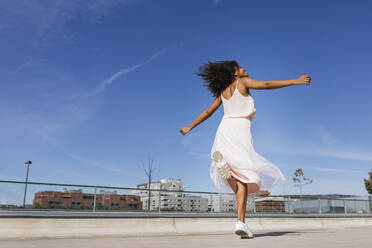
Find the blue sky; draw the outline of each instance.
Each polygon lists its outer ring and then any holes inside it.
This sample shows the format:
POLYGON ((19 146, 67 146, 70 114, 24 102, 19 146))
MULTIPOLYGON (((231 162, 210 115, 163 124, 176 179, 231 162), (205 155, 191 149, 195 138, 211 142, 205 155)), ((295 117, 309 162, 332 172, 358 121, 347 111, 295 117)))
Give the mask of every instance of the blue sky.
POLYGON ((104 0, 88 1, 9 1, 0 2, 0 78, 1 82, 0 99, 1 122, 0 137, 0 178, 10 180, 24 180, 26 171, 23 162, 31 159, 30 181, 129 186, 145 182, 145 173, 141 163, 149 156, 154 156, 154 178, 181 178, 186 190, 216 191, 209 175, 209 154, 217 127, 223 114, 222 106, 214 115, 183 137, 178 130, 189 123, 213 101, 212 95, 202 86, 202 81, 195 74, 201 64, 210 61, 236 59, 252 78, 263 80, 275 80, 295 78, 308 73, 312 78, 312 86, 301 85, 272 90, 252 90, 257 111, 252 128, 255 150, 279 167, 287 179, 286 183, 275 186, 271 192, 277 194, 298 192, 291 181, 295 169, 302 168, 307 176, 314 180, 313 184, 304 187, 303 192, 308 194, 323 193, 366 194, 363 182, 372 166, 371 99, 372 82, 371 67, 372 18, 369 13, 371 1, 313 1, 229 1, 225 0, 181 1, 108 1, 104 0))

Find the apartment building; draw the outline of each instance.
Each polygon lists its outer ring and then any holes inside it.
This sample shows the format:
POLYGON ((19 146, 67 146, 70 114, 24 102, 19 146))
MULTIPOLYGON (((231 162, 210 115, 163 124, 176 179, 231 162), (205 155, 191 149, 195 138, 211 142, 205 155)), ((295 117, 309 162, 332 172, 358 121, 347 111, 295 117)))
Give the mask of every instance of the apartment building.
POLYGON ((159 193, 159 191, 151 191, 152 189, 163 190, 167 190, 182 191, 183 189, 181 179, 173 180, 173 178, 168 179, 162 179, 159 181, 152 182, 150 187, 147 183, 140 184, 133 187, 140 190, 130 190, 129 193, 133 195, 138 195, 143 203, 143 209, 152 211, 159 210, 159 206, 161 211, 177 211, 200 212, 208 212, 208 198, 204 198, 200 196, 188 194, 185 194, 181 192, 170 192, 164 191, 159 193), (150 198, 149 196, 148 189, 150 188, 151 194, 150 198))
POLYGON ((130 210, 142 210, 142 203, 139 196, 133 195, 123 195, 117 194, 117 191, 106 191, 102 190, 97 194, 87 193, 83 193, 81 189, 77 190, 68 190, 66 188, 64 192, 52 191, 44 191, 35 193, 33 204, 33 208, 69 208, 92 209, 95 201, 97 209, 107 209, 130 210))

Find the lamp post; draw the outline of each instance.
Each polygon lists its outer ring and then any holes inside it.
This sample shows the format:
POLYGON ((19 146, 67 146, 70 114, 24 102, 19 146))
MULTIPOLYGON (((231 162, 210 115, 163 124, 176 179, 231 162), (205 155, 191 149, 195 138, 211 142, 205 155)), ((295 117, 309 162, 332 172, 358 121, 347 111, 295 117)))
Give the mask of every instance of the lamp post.
POLYGON ((25 208, 26 195, 27 189, 28 178, 29 170, 29 165, 32 164, 32 161, 28 160, 23 163, 26 165, 27 165, 27 169, 26 180, 25 186, 24 197, 23 204, 23 208, 25 208))

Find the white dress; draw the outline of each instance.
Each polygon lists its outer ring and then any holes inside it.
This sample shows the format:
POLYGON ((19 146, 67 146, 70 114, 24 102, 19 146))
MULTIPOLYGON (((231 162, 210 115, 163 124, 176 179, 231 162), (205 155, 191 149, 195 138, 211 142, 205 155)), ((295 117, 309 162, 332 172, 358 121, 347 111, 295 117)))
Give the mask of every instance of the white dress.
POLYGON ((259 187, 259 191, 268 191, 280 180, 284 181, 286 180, 279 168, 263 157, 254 150, 251 132, 251 120, 247 117, 254 114, 256 110, 254 106, 254 101, 251 95, 245 96, 239 92, 238 87, 239 80, 232 96, 227 100, 221 95, 224 111, 224 115, 218 127, 210 155, 212 162, 210 168, 210 176, 215 185, 218 193, 230 193, 235 192, 229 183, 221 177, 217 170, 216 164, 213 159, 212 154, 216 151, 221 152, 224 158, 230 167, 233 177, 244 183, 256 183, 259 187))

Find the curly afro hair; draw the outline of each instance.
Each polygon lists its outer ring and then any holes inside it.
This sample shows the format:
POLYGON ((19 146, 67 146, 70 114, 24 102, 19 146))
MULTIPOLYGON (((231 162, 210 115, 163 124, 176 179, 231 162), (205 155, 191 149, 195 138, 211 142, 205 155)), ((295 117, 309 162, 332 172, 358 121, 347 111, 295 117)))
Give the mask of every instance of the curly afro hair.
POLYGON ((199 71, 195 74, 199 76, 204 80, 204 85, 210 90, 214 97, 220 96, 224 89, 225 89, 234 81, 235 77, 234 73, 236 69, 240 67, 236 61, 232 60, 228 61, 222 61, 210 62, 206 63, 199 67, 199 71))

